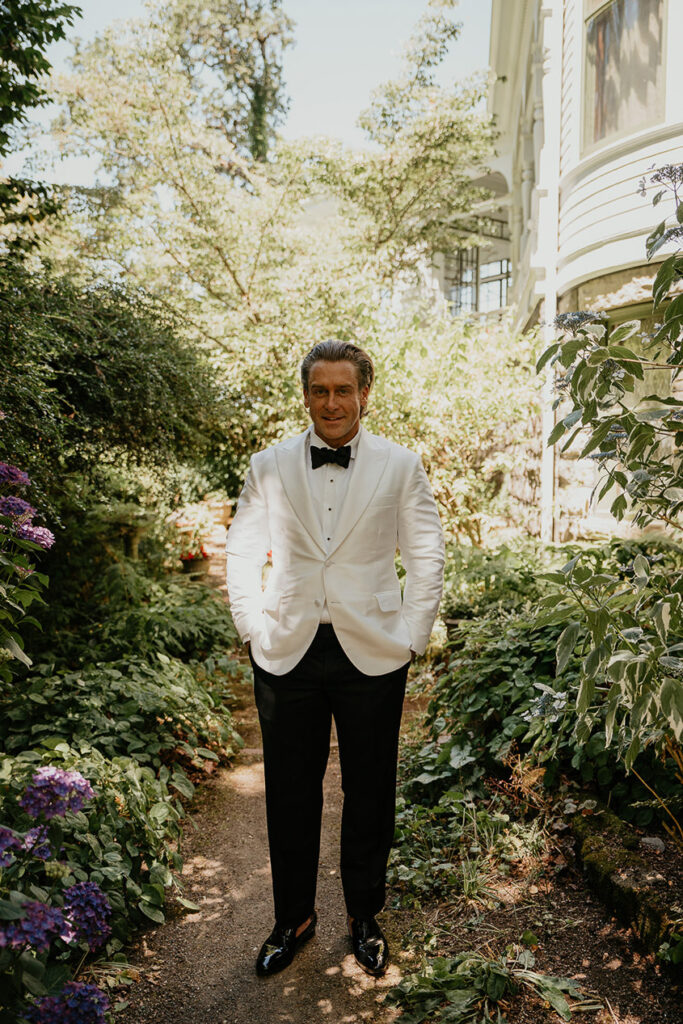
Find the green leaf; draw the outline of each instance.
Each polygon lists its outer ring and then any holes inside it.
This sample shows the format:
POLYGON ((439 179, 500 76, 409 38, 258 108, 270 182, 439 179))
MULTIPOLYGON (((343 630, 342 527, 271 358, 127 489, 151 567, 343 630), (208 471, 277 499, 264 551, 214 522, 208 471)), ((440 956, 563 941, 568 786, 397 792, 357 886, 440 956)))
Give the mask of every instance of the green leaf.
POLYGON ((165 920, 165 917, 162 911, 157 907, 149 903, 143 901, 139 901, 138 906, 139 910, 147 917, 159 924, 163 924, 165 920))
POLYGON ((636 576, 647 579, 650 574, 650 566, 648 561, 642 554, 638 554, 633 561, 633 569, 636 576))
POLYGON ((174 772, 169 784, 177 790, 184 796, 191 799, 194 795, 195 790, 194 786, 184 773, 174 772))
POLYGON ((577 697, 577 711, 580 716, 584 715, 592 703, 595 695, 595 682, 593 678, 589 677, 582 678, 577 697))
POLYGON ((552 446, 563 436, 566 431, 565 425, 563 421, 559 421, 552 430, 547 440, 547 446, 552 446))
POLYGON ((610 333, 608 343, 611 349, 613 345, 621 344, 625 341, 641 330, 641 320, 631 320, 621 324, 610 333))
POLYGON ((568 662, 573 652, 581 632, 581 626, 579 622, 574 621, 567 626, 558 639, 556 650, 557 666, 557 675, 561 674, 568 662))
POLYGON ((178 901, 181 905, 187 909, 192 912, 197 912, 201 911, 201 907, 197 904, 192 901, 187 899, 183 897, 178 897, 178 901))
POLYGON ((212 751, 207 748, 201 747, 196 748, 196 754, 200 755, 204 758, 217 762, 219 761, 219 757, 216 753, 212 751))
POLYGON ((0 899, 0 920, 18 920, 26 915, 24 913, 18 905, 10 901, 4 899, 0 899))
POLYGON ((581 337, 567 341, 561 346, 560 361, 565 368, 569 367, 578 353, 588 346, 586 338, 581 337))
POLYGON ((552 357, 561 347, 560 343, 554 343, 547 348, 541 355, 536 364, 536 372, 539 373, 552 357))
POLYGON ((628 504, 626 496, 622 494, 617 497, 612 504, 611 509, 612 515, 618 520, 622 519, 626 510, 627 510, 628 504))
POLYGON ((564 1021, 569 1021, 571 1018, 571 1011, 568 1002, 562 994, 560 990, 550 984, 537 985, 543 996, 564 1021))
POLYGON ((7 636, 3 641, 3 644, 17 660, 21 661, 26 667, 31 667, 32 662, 19 645, 11 636, 7 636))

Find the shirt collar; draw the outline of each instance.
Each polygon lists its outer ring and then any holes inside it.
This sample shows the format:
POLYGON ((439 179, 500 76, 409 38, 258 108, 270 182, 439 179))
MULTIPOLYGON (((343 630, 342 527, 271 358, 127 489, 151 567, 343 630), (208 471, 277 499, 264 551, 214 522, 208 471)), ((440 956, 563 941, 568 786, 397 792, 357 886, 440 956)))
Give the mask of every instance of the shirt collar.
MULTIPOLYGON (((308 441, 309 447, 312 445, 318 447, 328 448, 332 447, 322 440, 315 431, 313 424, 310 424, 308 434, 308 441)), ((350 449, 350 458, 353 459, 356 457, 358 445, 363 427, 359 424, 359 429, 353 438, 346 444, 350 449)))

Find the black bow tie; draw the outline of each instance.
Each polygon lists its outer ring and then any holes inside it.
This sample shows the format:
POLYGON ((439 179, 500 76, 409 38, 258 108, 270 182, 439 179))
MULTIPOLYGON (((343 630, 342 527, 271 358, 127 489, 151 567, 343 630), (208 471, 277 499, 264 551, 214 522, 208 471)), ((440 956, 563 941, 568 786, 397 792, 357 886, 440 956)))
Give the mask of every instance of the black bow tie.
POLYGON ((310 452, 311 452, 312 467, 314 470, 326 464, 334 463, 344 468, 348 468, 351 455, 351 446, 345 446, 334 449, 311 446, 310 452))

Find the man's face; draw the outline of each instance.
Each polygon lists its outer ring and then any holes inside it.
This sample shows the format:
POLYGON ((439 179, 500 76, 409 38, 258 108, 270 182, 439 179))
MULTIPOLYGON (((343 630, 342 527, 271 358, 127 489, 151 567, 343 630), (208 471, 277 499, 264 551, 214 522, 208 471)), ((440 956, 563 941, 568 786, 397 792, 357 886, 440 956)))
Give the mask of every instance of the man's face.
POLYGON ((308 390, 304 390, 304 402, 313 422, 317 435, 330 446, 335 448, 344 445, 354 437, 359 427, 361 411, 367 400, 369 387, 359 388, 357 369, 352 362, 319 360, 312 365, 309 375, 308 390))

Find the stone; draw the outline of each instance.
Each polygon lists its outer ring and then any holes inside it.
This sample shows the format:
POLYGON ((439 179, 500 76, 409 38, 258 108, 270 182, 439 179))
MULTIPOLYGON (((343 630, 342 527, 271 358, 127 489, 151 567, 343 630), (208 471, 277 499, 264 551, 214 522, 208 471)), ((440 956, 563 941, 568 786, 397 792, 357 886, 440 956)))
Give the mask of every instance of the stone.
POLYGON ((642 845, 663 853, 666 848, 665 843, 658 837, 642 837, 640 841, 642 845))

